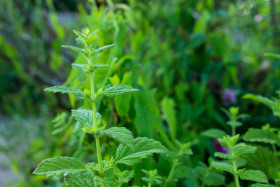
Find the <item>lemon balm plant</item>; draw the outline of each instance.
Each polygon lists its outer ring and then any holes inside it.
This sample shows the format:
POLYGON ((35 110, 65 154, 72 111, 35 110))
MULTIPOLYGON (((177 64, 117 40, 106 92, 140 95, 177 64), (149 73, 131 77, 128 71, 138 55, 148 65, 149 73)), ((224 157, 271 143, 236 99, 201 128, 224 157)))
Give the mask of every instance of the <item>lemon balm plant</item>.
POLYGON ((107 128, 106 124, 101 124, 102 115, 97 112, 96 102, 103 97, 113 97, 128 93, 140 91, 128 85, 117 85, 110 87, 102 87, 96 90, 94 76, 97 68, 110 68, 110 66, 103 64, 97 64, 93 62, 93 59, 99 56, 106 49, 113 47, 113 44, 101 47, 97 49, 94 48, 95 44, 99 38, 96 32, 90 32, 88 28, 81 31, 83 32, 75 31, 73 32, 78 36, 77 41, 82 47, 64 46, 63 47, 69 48, 83 55, 87 59, 87 63, 83 64, 72 64, 72 67, 87 74, 90 80, 90 89, 85 89, 84 92, 80 90, 71 88, 67 86, 56 86, 45 89, 45 91, 57 93, 56 92, 71 94, 89 100, 92 104, 92 110, 80 109, 76 110, 72 110, 73 117, 78 121, 83 124, 82 130, 86 133, 94 136, 96 149, 97 161, 85 164, 77 158, 60 156, 43 160, 38 166, 33 174, 51 176, 64 176, 66 185, 73 186, 89 187, 98 186, 120 186, 124 183, 128 183, 134 176, 134 170, 129 170, 121 171, 118 166, 122 164, 130 166, 139 163, 143 159, 153 155, 153 153, 164 153, 167 149, 159 142, 148 138, 142 137, 134 138, 132 132, 123 127, 115 127, 107 128), (107 136, 120 143, 114 156, 111 156, 109 160, 103 160, 100 145, 101 143, 99 138, 103 136, 107 136))

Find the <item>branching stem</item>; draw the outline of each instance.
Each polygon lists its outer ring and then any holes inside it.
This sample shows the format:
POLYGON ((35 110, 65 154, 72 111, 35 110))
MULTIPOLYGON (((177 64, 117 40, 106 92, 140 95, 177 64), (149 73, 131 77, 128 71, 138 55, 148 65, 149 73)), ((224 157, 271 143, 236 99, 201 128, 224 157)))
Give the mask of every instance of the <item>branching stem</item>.
POLYGON ((168 183, 169 183, 173 176, 174 171, 178 163, 178 159, 177 159, 173 161, 172 166, 172 167, 168 176, 168 177, 165 182, 164 187, 166 187, 168 183))

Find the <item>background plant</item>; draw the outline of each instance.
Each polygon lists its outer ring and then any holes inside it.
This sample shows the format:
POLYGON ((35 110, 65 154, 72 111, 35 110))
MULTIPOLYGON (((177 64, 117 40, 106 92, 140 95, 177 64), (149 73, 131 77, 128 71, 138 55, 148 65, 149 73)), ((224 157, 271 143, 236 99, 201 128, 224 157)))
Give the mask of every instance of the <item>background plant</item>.
MULTIPOLYGON (((249 128, 261 129, 267 122, 273 130, 278 124, 278 118, 274 116, 269 109, 250 101, 239 99, 248 92, 269 97, 278 96, 274 93, 279 87, 279 60, 261 55, 266 52, 278 52, 277 30, 279 5, 276 0, 218 2, 213 0, 203 1, 187 1, 181 0, 157 2, 143 1, 139 2, 129 1, 58 1, 18 1, 1 1, 0 45, 2 49, 0 55, 1 97, 0 101, 1 119, 1 136, 6 142, 1 141, 1 150, 8 152, 14 173, 21 177, 17 180, 23 186, 60 185, 60 180, 30 175, 41 159, 62 155, 74 155, 82 160, 91 160, 94 156, 91 144, 92 139, 82 132, 80 123, 71 119, 71 108, 83 106, 90 110, 91 102, 75 99, 73 95, 50 94, 42 92, 43 87, 66 84, 73 88, 83 89, 90 86, 90 82, 83 73, 70 68, 71 62, 84 63, 82 55, 77 56, 67 50, 62 50, 60 46, 62 42, 71 44, 75 41, 72 35, 72 28, 88 27, 92 30, 99 29, 98 47, 114 42, 116 46, 96 60, 98 63, 111 62, 112 69, 106 76, 111 85, 122 84, 137 85, 141 93, 115 97, 113 100, 104 98, 97 104, 104 120, 113 126, 120 125, 132 131, 135 136, 146 136, 162 142, 170 151, 176 151, 175 139, 183 143, 189 142, 194 153, 191 157, 187 155, 180 158, 182 165, 196 169, 196 176, 206 175, 209 168, 209 176, 218 172, 210 166, 209 157, 214 157, 215 149, 212 138, 205 137, 202 132, 211 129, 220 129, 231 135, 231 130, 226 123, 227 118, 220 108, 229 108, 233 104, 239 107, 241 111, 252 116, 241 121, 245 124, 237 129, 238 134, 245 134, 249 128), (50 121, 59 112, 65 112, 65 124, 55 127, 50 121), (65 129, 65 133, 59 131, 55 137, 50 134, 60 127, 65 129), (21 129, 15 137, 14 129, 21 129), (77 77, 84 81, 78 81, 77 77)), ((163 156, 155 157, 156 163, 150 157, 137 166, 133 166, 139 183, 144 174, 140 169, 152 170, 156 168, 165 181, 171 171, 173 160, 163 156)), ((172 186, 200 186, 200 177, 184 177, 168 184, 172 186)), ((104 158, 114 153, 112 141, 103 143, 104 158)), ((218 173, 226 177, 228 183, 232 177, 226 174, 218 173)))

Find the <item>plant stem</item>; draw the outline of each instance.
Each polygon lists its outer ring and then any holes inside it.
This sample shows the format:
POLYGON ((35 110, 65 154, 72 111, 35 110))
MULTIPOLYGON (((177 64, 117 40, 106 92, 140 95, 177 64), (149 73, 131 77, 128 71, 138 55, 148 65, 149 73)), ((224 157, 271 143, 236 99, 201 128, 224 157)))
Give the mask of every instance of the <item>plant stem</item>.
POLYGON ((150 182, 148 186, 149 187, 151 187, 152 186, 150 182))
POLYGON ((236 160, 235 159, 231 162, 233 162, 234 176, 236 185, 236 187, 240 187, 239 182, 238 176, 239 177, 237 173, 238 171, 237 172, 236 160))
MULTIPOLYGON (((90 77, 91 93, 92 104, 93 116, 93 127, 98 128, 97 120, 96 115, 96 107, 95 98, 94 81, 94 73, 90 73, 90 77)), ((100 143, 98 135, 95 134, 96 145, 97 155, 99 166, 101 171, 103 171, 102 161, 102 157, 100 147, 100 143)), ((103 182, 102 186, 104 187, 106 186, 103 182)))
POLYGON ((235 136, 236 132, 236 128, 234 127, 232 127, 232 136, 235 136))
POLYGON ((178 159, 177 159, 173 161, 172 167, 169 174, 167 179, 166 180, 165 185, 164 183, 164 187, 166 187, 169 182, 172 178, 173 177, 173 173, 177 165, 178 161, 178 159))
POLYGON ((273 153, 277 156, 277 150, 275 144, 272 144, 273 153))

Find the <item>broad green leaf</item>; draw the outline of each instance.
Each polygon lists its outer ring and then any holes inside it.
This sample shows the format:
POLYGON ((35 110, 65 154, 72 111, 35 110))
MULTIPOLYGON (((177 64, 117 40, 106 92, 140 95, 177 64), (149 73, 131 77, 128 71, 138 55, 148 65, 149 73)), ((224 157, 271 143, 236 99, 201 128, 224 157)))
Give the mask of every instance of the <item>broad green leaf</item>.
POLYGON ((213 161, 211 162, 211 166, 218 170, 222 171, 226 171, 232 173, 233 173, 233 169, 232 166, 226 163, 213 161))
POLYGON ((258 170, 246 170, 240 174, 240 178, 244 180, 248 180, 257 182, 262 183, 268 183, 267 178, 263 172, 258 170))
POLYGON ((180 165, 175 168, 173 177, 181 179, 179 178, 188 178, 192 176, 192 168, 188 167, 189 166, 180 165))
POLYGON ((176 123, 176 117, 175 108, 175 104, 174 100, 166 97, 162 100, 161 105, 163 113, 163 119, 167 121, 169 129, 171 136, 172 141, 175 141, 176 135, 176 128, 177 130, 176 123))
POLYGON ((121 95, 126 93, 135 92, 139 91, 139 90, 132 87, 131 86, 122 84, 123 85, 118 85, 111 87, 105 89, 100 95, 103 96, 112 97, 121 95))
MULTIPOLYGON (((126 116, 128 113, 130 108, 131 102, 132 94, 128 93, 128 94, 117 96, 114 98, 115 102, 115 106, 118 114, 121 116, 126 116)), ((124 84, 131 85, 132 81, 131 78, 132 76, 132 72, 129 72, 125 73, 121 82, 121 84, 124 84)), ((119 77, 117 76, 115 76, 110 79, 113 85, 119 84, 119 77)))
POLYGON ((109 45, 103 46, 95 50, 95 53, 99 53, 105 51, 105 50, 110 48, 114 46, 114 44, 109 45))
POLYGON ((219 129, 209 129, 207 130, 203 132, 202 131, 202 135, 204 135, 204 136, 216 139, 221 138, 224 136, 226 136, 226 133, 223 131, 219 129))
POLYGON ((77 52, 80 52, 78 53, 85 55, 83 56, 88 56, 88 54, 85 50, 81 48, 68 45, 62 45, 62 47, 71 49, 77 52))
POLYGON ((67 86, 55 86, 47 88, 46 87, 45 91, 56 93, 58 92, 70 94, 73 94, 82 98, 85 98, 86 96, 83 92, 77 89, 74 89, 67 86))
POLYGON ((213 170, 209 168, 205 165, 203 164, 198 166, 192 171, 194 171, 193 174, 198 177, 198 179, 202 180, 206 185, 211 186, 223 186, 221 185, 225 184, 225 176, 223 174, 216 172, 210 171, 213 170))
POLYGON ((60 156, 58 157, 50 158, 42 161, 33 173, 33 174, 42 175, 55 176, 63 174, 67 174, 80 172, 86 170, 86 168, 84 164, 78 159, 73 157, 64 157, 60 156))
POLYGON ((133 141, 133 137, 132 132, 124 127, 112 127, 110 128, 105 130, 101 130, 99 133, 102 137, 102 135, 106 135, 114 139, 122 144, 131 148, 132 149, 134 148, 133 141))
POLYGON ((133 142, 134 146, 134 150, 130 149, 130 147, 120 144, 117 150, 116 156, 115 159, 116 163, 119 164, 133 165, 142 161, 142 159, 146 158, 153 155, 155 153, 162 153, 167 151, 167 150, 160 142, 144 137, 137 137, 133 142))
POLYGON ((266 175, 267 176, 274 179, 278 178, 278 169, 276 169, 276 172, 273 172, 274 168, 277 168, 279 165, 280 164, 279 159, 275 153, 271 150, 266 147, 258 146, 257 149, 257 151, 249 157, 246 158, 247 162, 247 166, 253 169, 259 170, 263 171, 266 175))
POLYGON ((272 110, 274 107, 274 102, 272 100, 265 97, 259 95, 247 94, 245 95, 241 98, 246 99, 250 99, 261 103, 271 108, 272 110))
MULTIPOLYGON (((93 124, 93 111, 91 110, 82 109, 78 109, 76 110, 72 110, 72 116, 78 121, 83 124, 88 124, 90 126, 94 125, 93 124)), ((102 118, 102 116, 98 113, 96 113, 97 124, 99 124, 102 118)))
POLYGON ((242 138, 246 141, 255 142, 261 142, 273 144, 280 142, 280 140, 278 136, 272 132, 268 130, 264 130, 260 129, 250 128, 246 133, 244 137, 242 138))
POLYGON ((223 186, 221 185, 225 184, 225 176, 220 173, 216 172, 209 172, 209 174, 205 176, 202 177, 202 179, 205 183, 206 185, 211 186, 223 186))
POLYGON ((217 152, 215 153, 215 157, 216 157, 224 159, 228 159, 229 160, 233 158, 230 156, 230 155, 219 152, 217 152))
POLYGON ((236 157, 245 157, 250 155, 254 153, 255 151, 256 153, 257 148, 255 147, 243 144, 239 144, 233 147, 236 149, 234 150, 236 157))
POLYGON ((65 175, 65 181, 67 185, 67 186, 78 187, 94 187, 95 181, 95 177, 93 173, 89 170, 84 170, 86 171, 83 171, 76 173, 65 175))
POLYGON ((280 55, 273 53, 264 53, 263 56, 267 57, 271 57, 280 59, 280 55))
POLYGON ((168 141, 168 137, 166 135, 163 128, 160 123, 160 115, 155 98, 154 99, 155 91, 156 90, 145 90, 145 91, 134 95, 135 97, 135 102, 134 106, 135 106, 136 115, 134 119, 134 123, 136 128, 136 130, 139 136, 145 136, 151 138, 152 138, 154 133, 155 127, 157 127, 157 129, 161 134, 163 138, 167 137, 167 141, 168 141))

